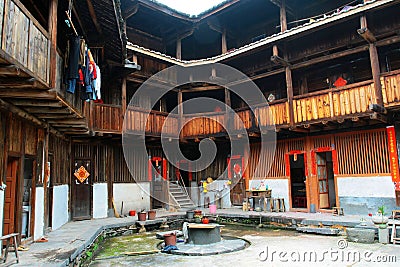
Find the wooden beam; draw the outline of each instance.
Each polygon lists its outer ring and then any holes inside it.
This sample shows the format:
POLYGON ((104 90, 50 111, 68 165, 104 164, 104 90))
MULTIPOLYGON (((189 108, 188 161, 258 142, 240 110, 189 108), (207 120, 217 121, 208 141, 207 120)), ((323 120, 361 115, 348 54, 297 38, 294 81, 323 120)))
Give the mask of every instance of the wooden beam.
POLYGON ((126 96, 127 98, 127 91, 126 82, 127 80, 125 76, 122 80, 121 95, 122 96, 121 103, 121 111, 122 119, 124 119, 125 114, 127 106, 127 101, 126 96))
POLYGON ((178 130, 180 130, 180 135, 179 133, 180 139, 183 138, 182 123, 183 125, 183 103, 183 93, 180 89, 178 92, 178 117, 179 115, 178 122, 178 130))
POLYGON ((57 119, 50 119, 46 121, 50 124, 52 124, 67 125, 82 125, 86 126, 86 120, 82 119, 78 119, 64 118, 61 118, 57 119))
POLYGON ((161 42, 163 41, 162 37, 156 36, 154 35, 140 30, 129 26, 126 26, 126 30, 129 32, 133 32, 131 33, 135 34, 148 37, 154 39, 155 39, 161 42))
POLYGON ((293 91, 292 76, 292 72, 289 66, 285 68, 286 81, 287 91, 287 95, 289 106, 289 123, 292 127, 294 124, 294 119, 293 100, 293 91))
POLYGON ((137 2, 137 4, 133 6, 128 8, 122 12, 124 14, 122 14, 125 21, 137 13, 139 9, 139 5, 137 2))
POLYGON ((37 113, 62 114, 70 114, 73 112, 67 108, 59 108, 41 107, 26 107, 24 108, 27 112, 32 113, 37 113))
POLYGON ((45 101, 41 100, 19 99, 11 99, 10 102, 15 105, 18 106, 34 106, 53 107, 61 107, 63 106, 62 103, 61 103, 57 101, 45 101))
POLYGON ((40 113, 36 113, 35 116, 36 117, 40 119, 66 119, 71 118, 69 119, 77 118, 75 114, 56 114, 40 113))
POLYGON ((209 85, 211 86, 207 86, 193 87, 189 89, 183 89, 179 90, 182 91, 184 93, 198 92, 203 91, 220 90, 224 88, 223 87, 216 85, 209 85))
POLYGON ((4 109, 15 114, 24 119, 29 121, 38 126, 45 128, 49 127, 51 133, 59 137, 63 137, 63 135, 59 132, 51 127, 48 126, 48 124, 34 116, 19 108, 1 99, 0 100, 0 108, 4 109))
POLYGON ((57 71, 55 67, 56 66, 57 54, 57 18, 58 0, 51 0, 50 3, 49 14, 48 25, 48 29, 50 36, 50 61, 49 65, 51 66, 49 69, 49 77, 50 87, 55 89, 57 77, 56 76, 57 71))
POLYGON ((286 7, 286 0, 281 0, 280 13, 280 20, 281 32, 283 32, 287 30, 287 24, 286 7))
POLYGON ((225 29, 222 33, 221 38, 221 50, 222 54, 227 53, 227 38, 226 31, 225 29))
POLYGON ((0 78, 0 89, 17 88, 17 89, 32 88, 37 88, 38 86, 38 82, 33 78, 0 78))
POLYGON ((372 73, 374 84, 375 90, 376 104, 383 106, 383 101, 382 88, 380 78, 380 71, 379 60, 378 56, 377 49, 374 43, 370 43, 369 48, 370 56, 370 60, 372 73))
POLYGON ((1 65, 0 68, 0 75, 9 76, 10 76, 29 77, 30 76, 23 72, 22 72, 20 68, 14 65, 1 65))
POLYGON ((44 99, 56 99, 56 94, 55 92, 51 92, 40 90, 27 90, 13 89, 11 90, 0 90, 0 98, 23 98, 44 99))
POLYGON ((360 28, 362 29, 358 29, 357 32, 361 37, 369 43, 375 43, 377 40, 373 33, 367 28, 360 28))
POLYGON ((91 0, 86 0, 88 7, 89 13, 98 33, 101 35, 102 35, 102 29, 99 23, 98 22, 96 13, 93 5, 91 0))
POLYGON ((176 43, 176 58, 178 59, 182 59, 182 46, 181 39, 178 39, 176 43))
POLYGON ((286 60, 280 57, 277 45, 273 45, 272 50, 273 48, 273 54, 270 59, 274 64, 286 67, 291 65, 290 64, 287 60, 286 60))

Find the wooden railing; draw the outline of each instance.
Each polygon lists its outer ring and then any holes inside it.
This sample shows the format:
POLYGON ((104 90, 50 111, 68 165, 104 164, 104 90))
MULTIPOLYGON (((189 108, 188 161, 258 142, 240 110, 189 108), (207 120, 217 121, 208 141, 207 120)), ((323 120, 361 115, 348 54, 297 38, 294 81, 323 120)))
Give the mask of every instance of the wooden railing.
MULTIPOLYGON (((369 108, 370 104, 376 103, 375 90, 372 80, 361 82, 338 88, 329 89, 294 97, 293 103, 294 115, 294 125, 299 125, 360 116, 364 116, 371 112, 369 108)), ((286 127, 290 126, 289 113, 289 105, 287 99, 281 99, 265 105, 255 106, 254 113, 247 109, 236 110, 236 116, 225 112, 214 112, 199 114, 184 114, 182 123, 183 127, 182 136, 188 138, 222 134, 226 134, 226 127, 240 131, 243 127, 247 130, 255 129, 259 126, 266 127, 274 125, 278 127, 286 127)), ((163 132, 167 134, 177 134, 179 124, 179 115, 154 111, 150 112, 136 107, 129 107, 127 113, 126 130, 133 133, 144 132, 149 135, 158 136, 163 132), (171 117, 166 123, 167 116, 171 117)), ((94 104, 91 118, 93 129, 97 131, 122 133, 122 115, 120 106, 94 104)), ((382 74, 383 99, 386 107, 392 107, 400 104, 400 71, 382 74)))
POLYGON ((21 3, 19 0, 0 0, 0 21, 1 33, 0 31, 1 49, 5 51, 5 52, 33 74, 48 84, 49 78, 49 34, 33 17, 29 12, 21 3))
POLYGON ((383 101, 386 107, 390 107, 399 105, 400 103, 400 70, 396 71, 395 71, 388 73, 383 74, 381 78, 382 89, 383 101))
POLYGON ((375 103, 375 93, 374 86, 372 81, 367 81, 359 83, 353 84, 348 86, 320 91, 300 96, 294 97, 293 105, 294 111, 294 123, 309 123, 314 121, 338 118, 343 116, 360 114, 368 111, 370 104, 375 103))
POLYGON ((269 104, 268 106, 264 105, 256 107, 255 109, 256 125, 263 127, 266 127, 274 125, 276 126, 280 126, 289 124, 289 107, 288 103, 286 99, 275 101, 269 104))
POLYGON ((127 132, 144 132, 150 135, 159 136, 162 132, 167 135, 170 135, 177 132, 178 126, 178 119, 176 115, 161 112, 153 111, 150 112, 139 108, 133 107, 128 107, 126 114, 126 125, 125 125, 127 132))

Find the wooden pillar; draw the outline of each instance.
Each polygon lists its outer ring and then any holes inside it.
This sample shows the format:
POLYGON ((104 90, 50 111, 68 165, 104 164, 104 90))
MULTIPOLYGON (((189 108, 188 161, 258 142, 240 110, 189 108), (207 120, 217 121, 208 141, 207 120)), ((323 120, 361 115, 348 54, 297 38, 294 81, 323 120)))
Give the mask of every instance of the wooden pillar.
POLYGON ((280 14, 280 18, 281 32, 283 32, 287 30, 287 24, 286 7, 286 1, 284 0, 281 1, 280 14))
POLYGON ((228 88, 225 88, 225 105, 226 103, 225 112, 225 123, 226 127, 230 127, 232 126, 228 123, 232 123, 233 124, 233 122, 231 122, 229 118, 230 112, 229 108, 231 107, 231 101, 230 92, 228 88))
POLYGON ((293 100, 293 91, 292 76, 292 72, 289 66, 287 66, 286 68, 285 66, 286 81, 287 91, 287 95, 289 106, 289 120, 290 126, 293 126, 294 124, 294 119, 293 100))
POLYGON ((121 93, 122 98, 121 99, 121 114, 123 120, 127 107, 126 92, 126 84, 127 80, 125 76, 122 80, 121 93))
POLYGON ((57 79, 56 75, 57 47, 57 18, 58 0, 51 0, 50 3, 49 12, 48 29, 50 37, 50 62, 48 71, 50 72, 49 79, 50 86, 51 88, 55 88, 57 79))
POLYGON ((182 59, 182 47, 181 45, 182 39, 178 39, 177 41, 176 48, 176 58, 178 59, 182 59))
POLYGON ((369 48, 370 58, 372 73, 374 83, 376 102, 377 105, 383 106, 383 101, 382 88, 380 78, 380 68, 378 55, 376 46, 374 43, 370 43, 369 48))
POLYGON ((226 53, 227 51, 227 41, 226 30, 223 30, 222 35, 222 41, 221 39, 222 43, 222 49, 221 47, 222 54, 226 53))
POLYGON ((48 187, 49 175, 50 171, 48 167, 49 155, 49 128, 46 128, 45 131, 44 153, 44 162, 42 165, 44 175, 43 176, 43 180, 44 200, 44 225, 45 229, 50 226, 49 225, 48 221, 50 212, 48 208, 49 197, 48 194, 48 187))
POLYGON ((183 104, 182 106, 183 100, 183 95, 182 90, 179 90, 178 93, 178 127, 179 131, 180 129, 180 133, 179 135, 181 139, 183 136, 183 131, 182 126, 184 125, 183 116, 183 104))

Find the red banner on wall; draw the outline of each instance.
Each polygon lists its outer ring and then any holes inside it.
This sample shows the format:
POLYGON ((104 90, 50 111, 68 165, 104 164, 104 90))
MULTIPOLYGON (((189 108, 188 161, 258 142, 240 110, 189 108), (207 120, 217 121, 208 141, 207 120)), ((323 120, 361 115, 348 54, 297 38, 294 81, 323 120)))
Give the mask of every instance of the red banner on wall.
POLYGON ((389 126, 385 129, 387 129, 388 141, 389 154, 390 160, 390 168, 392 177, 392 181, 394 182, 396 191, 400 191, 400 182, 399 169, 396 139, 396 138, 394 126, 389 126))

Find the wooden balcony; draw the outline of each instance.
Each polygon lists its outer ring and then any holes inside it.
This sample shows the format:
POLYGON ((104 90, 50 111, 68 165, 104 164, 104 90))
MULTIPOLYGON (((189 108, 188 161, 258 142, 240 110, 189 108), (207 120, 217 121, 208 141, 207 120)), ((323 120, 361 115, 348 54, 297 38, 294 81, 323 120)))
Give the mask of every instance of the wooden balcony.
MULTIPOLYGON (((254 113, 247 109, 235 110, 237 116, 233 116, 224 112, 214 112, 199 114, 183 114, 182 119, 183 128, 181 137, 190 138, 227 135, 224 125, 235 131, 241 130, 243 126, 249 133, 258 131, 259 126, 267 128, 274 125, 278 128, 302 127, 314 124, 325 124, 331 121, 342 123, 346 118, 355 121, 363 117, 368 118, 374 112, 369 109, 370 104, 376 103, 374 85, 371 79, 363 82, 352 84, 339 88, 333 88, 294 97, 293 103, 294 115, 293 126, 289 118, 289 103, 285 98, 272 102, 267 105, 255 106, 254 113)), ((167 124, 165 125, 168 114, 163 112, 151 111, 150 116, 148 111, 134 107, 129 107, 126 115, 127 119, 126 130, 132 133, 145 133, 152 136, 160 136, 162 131, 167 134, 176 134, 179 124, 179 116, 171 113, 167 124)), ((121 133, 123 116, 120 106, 94 104, 92 120, 93 129, 100 132, 121 133)), ((400 71, 382 74, 383 95, 385 107, 389 109, 400 109, 400 71)))
POLYGON ((20 78, 19 83, 26 86, 23 79, 29 79, 32 83, 30 86, 34 88, 47 89, 49 81, 49 59, 50 55, 49 42, 49 33, 38 23, 24 6, 17 0, 2 0, 0 3, 0 26, 1 30, 0 35, 1 44, 0 57, 0 62, 3 66, 2 69, 3 73, 8 69, 7 73, 15 82, 17 77, 20 78))

